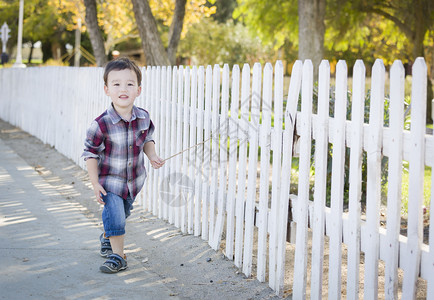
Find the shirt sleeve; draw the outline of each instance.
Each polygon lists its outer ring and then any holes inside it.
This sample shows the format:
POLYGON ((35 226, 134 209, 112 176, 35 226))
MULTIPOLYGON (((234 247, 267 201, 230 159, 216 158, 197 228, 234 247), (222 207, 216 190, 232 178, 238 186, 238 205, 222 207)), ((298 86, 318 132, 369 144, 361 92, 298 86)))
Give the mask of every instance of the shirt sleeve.
POLYGON ((155 143, 155 139, 154 141, 153 135, 155 128, 152 121, 150 121, 150 123, 147 134, 145 139, 145 143, 144 141, 145 145, 146 143, 151 141, 155 143))
POLYGON ((100 153, 105 149, 104 140, 104 136, 100 128, 98 123, 94 120, 91 125, 87 131, 86 138, 84 144, 85 147, 82 156, 83 157, 85 161, 90 158, 94 158, 100 160, 100 153))

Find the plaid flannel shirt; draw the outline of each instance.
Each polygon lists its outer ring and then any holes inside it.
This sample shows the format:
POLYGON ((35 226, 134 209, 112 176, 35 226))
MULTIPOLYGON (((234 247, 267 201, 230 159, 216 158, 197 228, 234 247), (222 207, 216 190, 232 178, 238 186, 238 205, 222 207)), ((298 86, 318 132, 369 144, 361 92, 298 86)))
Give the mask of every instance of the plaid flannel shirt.
POLYGON ((133 201, 143 186, 146 176, 146 170, 144 164, 144 144, 150 141, 154 141, 152 135, 154 130, 154 126, 146 110, 133 106, 132 115, 130 122, 123 120, 112 106, 93 121, 87 132, 87 136, 84 144, 85 148, 82 156, 86 160, 90 158, 94 158, 98 160, 99 177, 99 182, 107 192, 109 191, 120 196, 125 200, 129 194, 133 201))

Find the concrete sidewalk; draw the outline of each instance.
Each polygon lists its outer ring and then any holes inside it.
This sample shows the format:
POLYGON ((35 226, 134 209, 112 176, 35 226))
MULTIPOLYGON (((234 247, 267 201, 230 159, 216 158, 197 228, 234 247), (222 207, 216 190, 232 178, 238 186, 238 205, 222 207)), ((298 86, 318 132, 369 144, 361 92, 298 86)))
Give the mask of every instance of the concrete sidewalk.
POLYGON ((149 299, 177 299, 173 292, 161 281, 159 276, 143 267, 143 263, 132 256, 128 257, 129 270, 114 275, 100 273, 99 267, 105 260, 99 256, 98 236, 101 232, 96 223, 83 215, 84 207, 66 200, 31 167, 0 139, 0 292, 1 299, 149 299))

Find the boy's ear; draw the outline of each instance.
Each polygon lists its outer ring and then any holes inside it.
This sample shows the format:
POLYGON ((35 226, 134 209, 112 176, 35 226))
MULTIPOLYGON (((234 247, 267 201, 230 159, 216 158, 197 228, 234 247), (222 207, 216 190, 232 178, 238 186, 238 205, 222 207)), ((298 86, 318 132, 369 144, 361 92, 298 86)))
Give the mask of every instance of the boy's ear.
POLYGON ((141 85, 140 87, 139 85, 138 90, 137 96, 140 96, 142 89, 141 85))
POLYGON ((104 85, 104 91, 107 96, 109 96, 108 92, 108 88, 107 85, 104 85))

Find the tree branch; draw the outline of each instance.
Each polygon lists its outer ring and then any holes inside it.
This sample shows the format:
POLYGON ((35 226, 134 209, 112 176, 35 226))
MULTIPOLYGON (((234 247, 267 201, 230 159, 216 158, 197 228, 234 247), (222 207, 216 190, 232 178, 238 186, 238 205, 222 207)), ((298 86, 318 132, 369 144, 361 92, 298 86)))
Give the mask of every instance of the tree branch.
POLYGON ((390 14, 383 10, 378 8, 365 6, 361 6, 361 10, 364 12, 370 13, 374 13, 383 17, 391 21, 396 24, 401 31, 408 37, 412 38, 414 34, 410 27, 406 25, 406 24, 396 17, 390 14))

